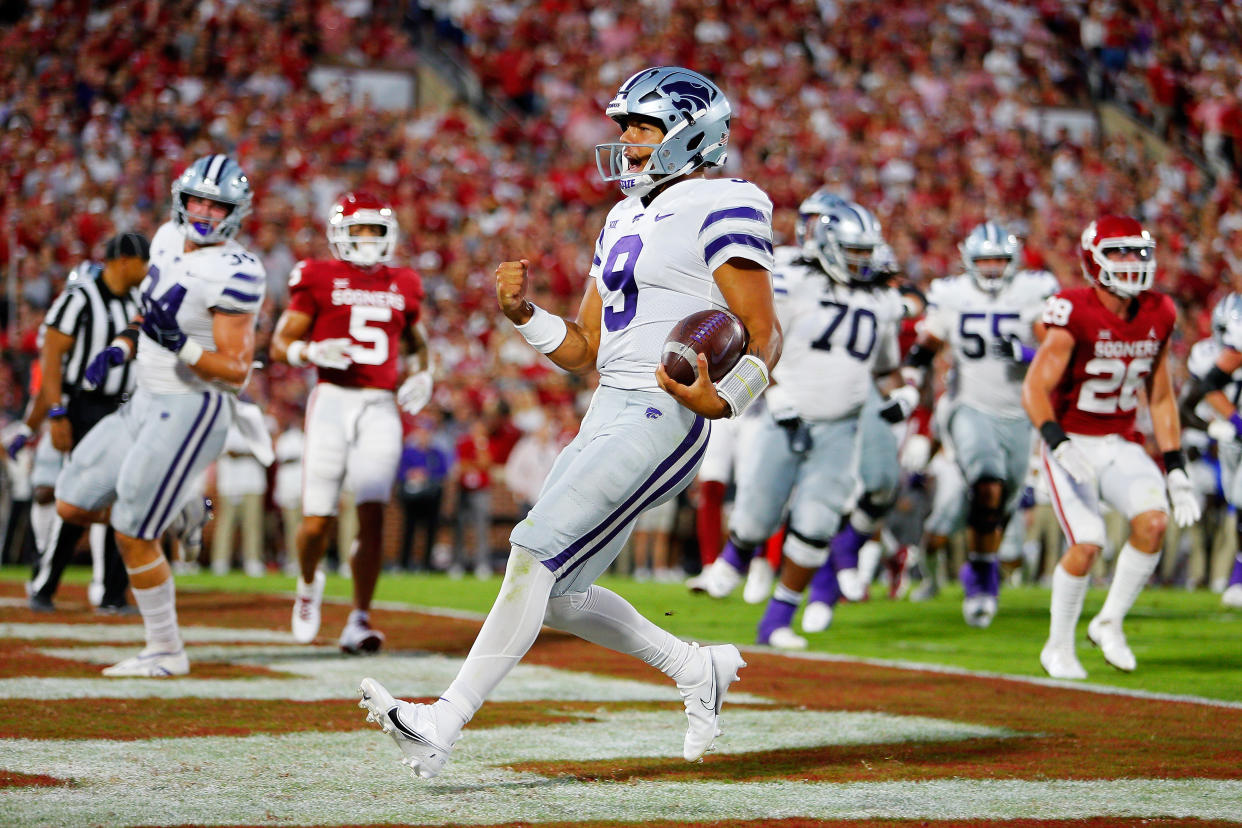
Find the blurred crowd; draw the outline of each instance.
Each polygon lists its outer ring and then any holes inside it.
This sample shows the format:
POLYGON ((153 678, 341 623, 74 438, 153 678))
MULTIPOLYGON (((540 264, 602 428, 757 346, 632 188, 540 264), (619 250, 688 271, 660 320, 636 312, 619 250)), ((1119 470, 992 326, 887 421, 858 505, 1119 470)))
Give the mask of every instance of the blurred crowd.
MULTIPOLYGON (((31 0, 4 6, 11 18, 0 21, 0 272, 17 275, 0 316, 0 419, 17 417, 25 403, 40 317, 73 266, 113 233, 134 228, 150 235, 167 218, 169 182, 194 158, 214 151, 235 154, 252 181, 256 196, 244 237, 266 266, 269 283, 259 351, 284 305, 288 271, 300 258, 328 256, 323 223, 333 200, 347 189, 366 189, 394 203, 402 233, 397 260, 420 271, 437 386, 433 404, 407 426, 410 441, 437 445, 454 492, 496 486, 520 437, 540 433, 555 446, 571 436, 593 380, 566 376, 536 354, 498 317, 492 287, 496 263, 518 257, 530 259, 542 306, 572 317, 590 264, 592 240, 618 192, 598 179, 592 147, 617 134, 602 109, 624 78, 647 65, 679 62, 715 78, 734 109, 727 174, 752 179, 772 196, 778 240, 791 244, 797 203, 817 187, 829 186, 875 210, 907 278, 921 284, 959 269, 958 241, 985 217, 1005 221, 1026 240, 1028 264, 1050 268, 1067 286, 1080 279, 1076 253, 1082 225, 1103 211, 1136 214, 1158 241, 1158 286, 1175 294, 1182 312, 1176 355, 1208 332, 1208 313, 1231 260, 1226 237, 1242 225, 1242 196, 1235 177, 1239 60, 1234 43, 1239 2, 1184 7, 1169 0, 1058 2, 863 0, 664 0, 614 1, 186 0, 31 0), (430 49, 455 54, 499 104, 487 120, 463 104, 392 112, 310 85, 308 71, 317 64, 412 71, 430 49), (1133 134, 1102 135, 1093 119, 1072 117, 1103 97, 1122 101, 1172 141, 1162 148, 1133 134)), ((285 365, 257 372, 246 393, 270 414, 279 433, 299 424, 312 375, 285 365)), ((488 512, 510 517, 530 495, 507 489, 488 512)), ((462 499, 441 506, 451 519, 462 499)))

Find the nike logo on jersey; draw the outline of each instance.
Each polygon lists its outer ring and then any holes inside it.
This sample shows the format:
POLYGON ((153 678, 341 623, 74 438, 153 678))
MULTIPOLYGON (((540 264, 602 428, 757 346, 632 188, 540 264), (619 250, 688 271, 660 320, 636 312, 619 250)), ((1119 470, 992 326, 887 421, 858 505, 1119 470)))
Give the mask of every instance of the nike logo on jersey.
POLYGON ((669 213, 667 214, 657 214, 654 219, 654 221, 658 222, 674 215, 674 213, 669 213))
POLYGON ((1099 333, 1098 338, 1102 340, 1111 339, 1111 331, 1105 330, 1101 330, 1099 333))
POLYGON ((1153 327, 1149 329, 1149 331, 1148 336, 1152 338, 1156 338, 1157 335, 1153 327))

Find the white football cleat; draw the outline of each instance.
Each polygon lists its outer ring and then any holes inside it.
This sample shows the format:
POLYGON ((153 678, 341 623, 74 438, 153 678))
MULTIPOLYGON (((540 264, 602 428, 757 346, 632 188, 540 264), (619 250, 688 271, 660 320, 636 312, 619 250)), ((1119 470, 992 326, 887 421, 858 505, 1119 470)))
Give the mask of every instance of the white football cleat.
POLYGON ((743 590, 743 601, 749 604, 759 604, 767 601, 771 594, 775 579, 775 573, 766 556, 761 554, 756 554, 749 564, 747 577, 743 590))
POLYGON ((104 583, 93 581, 89 583, 87 591, 88 601, 92 607, 99 607, 102 603, 105 590, 104 583))
POLYGON ((1053 678, 1059 679, 1078 680, 1087 679, 1087 674, 1078 659, 1072 645, 1056 646, 1046 644, 1040 654, 1040 663, 1044 670, 1053 678))
POLYGON ((102 671, 103 675, 109 677, 139 677, 162 678, 189 674, 189 663, 183 647, 175 652, 163 651, 152 651, 145 649, 136 656, 126 659, 102 671))
POLYGON ((798 635, 789 627, 781 627, 774 630, 766 643, 773 648, 785 650, 805 650, 808 646, 807 639, 798 635))
POLYGON ((391 736, 403 753, 402 764, 408 766, 416 778, 432 778, 439 774, 449 759, 454 742, 446 742, 440 738, 430 705, 412 703, 394 699, 378 681, 369 677, 363 679, 360 686, 361 700, 358 707, 368 710, 367 721, 377 723, 383 731, 391 736))
POLYGON ((291 627, 295 642, 304 644, 311 643, 318 633, 321 621, 321 606, 326 576, 322 570, 317 570, 312 584, 305 584, 299 575, 297 582, 297 594, 292 614, 291 627))
POLYGON ((379 651, 384 641, 384 634, 371 626, 367 618, 359 618, 351 614, 339 638, 339 647, 343 652, 354 655, 375 653, 379 651))
POLYGON ((742 574, 722 557, 719 557, 701 573, 702 588, 709 596, 719 599, 724 598, 731 594, 742 580, 742 574))
POLYGON ((1132 672, 1136 666, 1135 656, 1129 647, 1120 622, 1096 616, 1089 624, 1087 630, 1087 638, 1094 645, 1100 649, 1107 663, 1122 672, 1132 672))
POLYGON ((688 726, 683 745, 683 757, 690 762, 698 761, 712 745, 716 736, 720 735, 719 717, 724 698, 730 685, 738 679, 738 671, 746 665, 735 645, 719 645, 700 648, 696 642, 693 645, 705 662, 706 676, 700 683, 684 686, 678 684, 688 720, 688 726))
POLYGON ((962 606, 963 617, 968 625, 977 628, 986 628, 991 624, 997 612, 998 602, 996 596, 985 595, 965 596, 962 606))
POLYGON ((1233 584, 1226 588, 1222 594, 1221 602, 1223 606, 1231 608, 1242 608, 1242 584, 1233 584))
POLYGON ((832 621, 834 610, 833 606, 825 602, 815 601, 807 604, 803 611, 801 622, 801 629, 807 633, 818 633, 828 629, 832 621))

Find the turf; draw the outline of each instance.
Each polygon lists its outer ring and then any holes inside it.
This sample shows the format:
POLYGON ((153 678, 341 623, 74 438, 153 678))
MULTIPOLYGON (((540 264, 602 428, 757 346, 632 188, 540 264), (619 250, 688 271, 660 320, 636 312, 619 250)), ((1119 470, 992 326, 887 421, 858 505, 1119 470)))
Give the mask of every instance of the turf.
MULTIPOLYGON (((839 606, 829 631, 810 637, 811 651, 855 657, 899 660, 1008 674, 1043 677, 1037 655, 1047 633, 1049 591, 1032 586, 1004 590, 999 613, 991 628, 980 630, 965 626, 960 611, 961 592, 951 587, 934 600, 921 603, 887 600, 877 588, 870 602, 839 606)), ((1140 667, 1131 675, 1112 670, 1085 640, 1086 622, 1104 601, 1104 589, 1089 592, 1080 629, 1080 657, 1094 684, 1160 693, 1185 694, 1242 703, 1242 611, 1222 609, 1217 596, 1208 592, 1152 588, 1142 593, 1125 626, 1140 667)), ((680 585, 636 583, 627 579, 603 578, 600 584, 621 593, 646 615, 681 637, 703 641, 753 642, 756 624, 764 608, 745 604, 738 596, 721 601, 690 593, 680 585)), ((441 575, 385 574, 380 579, 376 600, 479 613, 487 612, 498 588, 499 578, 453 580, 441 575)), ((275 574, 260 578, 200 574, 177 576, 180 590, 216 589, 238 595, 248 592, 291 592, 293 579, 275 574)), ((325 595, 348 600, 353 585, 345 578, 329 576, 325 595)), ((28 575, 24 567, 0 568, 0 580, 19 581, 28 575)), ((89 570, 74 566, 66 576, 67 583, 85 583, 89 570)))

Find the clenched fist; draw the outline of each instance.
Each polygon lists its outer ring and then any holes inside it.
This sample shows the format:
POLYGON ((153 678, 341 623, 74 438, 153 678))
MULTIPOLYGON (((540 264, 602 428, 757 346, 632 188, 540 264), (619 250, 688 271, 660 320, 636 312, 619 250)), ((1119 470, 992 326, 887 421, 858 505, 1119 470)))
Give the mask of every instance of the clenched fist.
POLYGON ((523 259, 516 261, 507 261, 500 264, 496 271, 496 287, 497 297, 500 308, 507 318, 517 325, 525 324, 531 318, 533 311, 526 297, 529 260, 523 259))

